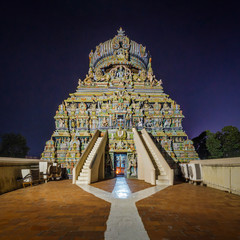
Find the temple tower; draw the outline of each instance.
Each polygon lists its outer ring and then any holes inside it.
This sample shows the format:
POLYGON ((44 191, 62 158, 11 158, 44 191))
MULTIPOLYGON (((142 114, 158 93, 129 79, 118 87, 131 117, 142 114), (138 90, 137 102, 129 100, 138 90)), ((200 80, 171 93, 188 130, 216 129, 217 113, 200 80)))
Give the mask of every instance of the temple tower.
POLYGON ((153 72, 151 64, 151 58, 145 47, 128 38, 120 27, 117 35, 112 39, 98 45, 94 51, 92 50, 89 55, 89 72, 83 80, 79 79, 76 92, 71 94, 60 104, 55 116, 56 129, 51 136, 51 140, 47 141, 44 151, 42 154, 42 159, 52 161, 56 161, 67 168, 69 176, 71 176, 73 167, 77 163, 96 130, 100 130, 103 135, 107 130, 108 138, 105 157, 105 174, 111 175, 109 171, 114 170, 116 174, 124 174, 128 177, 137 177, 138 173, 138 155, 136 151, 136 145, 134 141, 133 128, 137 129, 137 131, 144 129, 149 133, 165 159, 175 162, 187 162, 198 158, 192 143, 183 129, 182 125, 183 115, 179 105, 166 94, 163 90, 162 81, 157 79, 153 72))

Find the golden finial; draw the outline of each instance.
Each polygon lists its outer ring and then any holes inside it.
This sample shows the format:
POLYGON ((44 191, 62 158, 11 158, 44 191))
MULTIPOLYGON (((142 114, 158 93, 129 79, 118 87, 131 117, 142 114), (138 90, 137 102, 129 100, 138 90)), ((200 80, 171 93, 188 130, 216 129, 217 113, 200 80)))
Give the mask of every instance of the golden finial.
POLYGON ((125 32, 122 28, 121 26, 118 31, 117 31, 119 36, 124 36, 125 35, 124 32, 125 32))

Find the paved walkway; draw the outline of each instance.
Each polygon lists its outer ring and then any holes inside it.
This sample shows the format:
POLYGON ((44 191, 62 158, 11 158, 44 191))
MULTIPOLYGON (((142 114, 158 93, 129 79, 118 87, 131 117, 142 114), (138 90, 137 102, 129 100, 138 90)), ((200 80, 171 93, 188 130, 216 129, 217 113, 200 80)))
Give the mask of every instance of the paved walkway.
POLYGON ((107 229, 105 233, 105 239, 108 240, 116 240, 114 239, 123 240, 129 239, 134 240, 148 240, 149 238, 141 219, 139 215, 136 207, 135 202, 145 198, 167 187, 168 186, 156 186, 152 187, 139 191, 135 193, 132 193, 129 188, 124 177, 117 177, 114 189, 113 189, 112 193, 107 192, 89 185, 77 185, 84 190, 95 195, 95 196, 111 203, 111 209, 109 217, 107 223, 107 229))

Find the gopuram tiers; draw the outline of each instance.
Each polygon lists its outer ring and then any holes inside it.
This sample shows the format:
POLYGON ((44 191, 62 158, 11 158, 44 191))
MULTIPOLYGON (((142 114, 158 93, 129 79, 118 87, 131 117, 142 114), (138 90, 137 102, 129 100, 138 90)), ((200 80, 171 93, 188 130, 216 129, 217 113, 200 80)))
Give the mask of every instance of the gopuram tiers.
POLYGON ((98 45, 95 50, 90 52, 89 57, 90 64, 88 73, 83 80, 79 79, 77 89, 75 93, 70 94, 68 99, 64 100, 59 106, 55 116, 56 129, 52 135, 51 139, 47 142, 41 159, 60 163, 67 168, 70 176, 73 167, 80 157, 96 129, 98 129, 102 132, 108 130, 108 149, 106 159, 106 164, 110 167, 114 166, 116 153, 126 153, 125 168, 132 177, 137 175, 137 158, 133 136, 132 127, 140 130, 144 128, 150 133, 162 153, 166 158, 170 158, 176 162, 186 162, 198 158, 192 143, 188 138, 182 127, 182 121, 184 117, 179 105, 166 94, 164 93, 161 80, 157 80, 152 69, 150 56, 145 47, 129 39, 120 27, 117 35, 112 39, 98 45))

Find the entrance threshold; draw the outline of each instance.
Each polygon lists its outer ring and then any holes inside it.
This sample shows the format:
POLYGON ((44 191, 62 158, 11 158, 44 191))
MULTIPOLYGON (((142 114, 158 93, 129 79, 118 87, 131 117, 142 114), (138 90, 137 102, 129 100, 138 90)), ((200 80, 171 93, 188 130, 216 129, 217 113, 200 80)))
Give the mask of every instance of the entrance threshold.
POLYGON ((131 194, 130 188, 129 187, 127 183, 124 174, 123 176, 119 176, 119 175, 115 178, 117 179, 113 190, 112 194, 114 197, 115 198, 122 199, 126 199, 130 198, 131 194))

